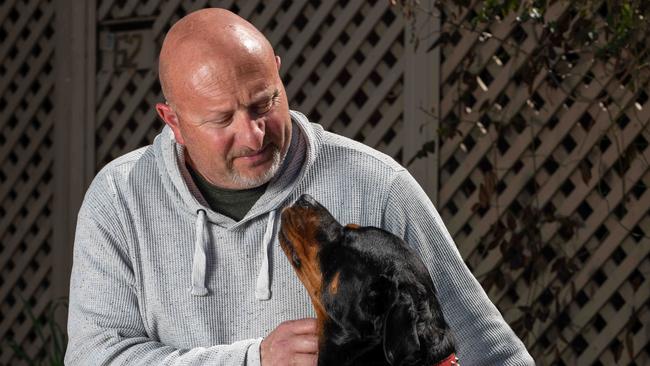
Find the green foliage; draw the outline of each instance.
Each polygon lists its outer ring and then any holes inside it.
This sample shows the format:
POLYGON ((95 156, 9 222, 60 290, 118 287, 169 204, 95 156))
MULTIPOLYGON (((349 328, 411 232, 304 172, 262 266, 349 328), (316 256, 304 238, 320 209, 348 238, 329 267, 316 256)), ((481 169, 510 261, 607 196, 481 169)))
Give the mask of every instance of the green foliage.
POLYGON ((475 24, 479 22, 487 22, 493 19, 501 19, 505 17, 510 13, 515 11, 519 8, 521 1, 517 0, 485 0, 482 7, 481 7, 477 17, 473 20, 475 24))
POLYGON ((537 24, 543 27, 543 32, 539 38, 529 72, 539 71, 543 67, 552 68, 561 58, 591 55, 613 67, 612 71, 617 74, 638 76, 639 72, 650 67, 649 43, 646 38, 650 31, 650 2, 639 0, 570 1, 566 0, 545 1, 535 0, 518 1, 508 0, 488 0, 483 2, 477 16, 471 20, 474 26, 484 25, 493 21, 500 21, 512 14, 516 14, 516 21, 521 24, 537 24), (568 8, 560 18, 551 20, 547 13, 551 6, 559 2, 568 8))
MULTIPOLYGON (((581 1, 559 0, 445 0, 433 2, 438 11, 433 12, 420 6, 417 1, 411 0, 398 3, 415 25, 417 16, 440 17, 441 31, 426 51, 431 51, 439 47, 455 47, 461 34, 475 33, 477 42, 498 42, 506 59, 524 60, 521 67, 513 68, 512 81, 527 95, 529 105, 533 107, 535 103, 533 96, 541 81, 562 92, 570 103, 583 102, 599 106, 609 119, 609 126, 602 132, 601 141, 594 149, 596 155, 602 143, 616 142, 620 119, 628 106, 622 106, 606 89, 594 98, 584 96, 575 85, 597 83, 602 86, 608 78, 614 79, 634 95, 631 104, 639 110, 648 98, 648 87, 650 76, 650 0, 587 0, 581 1), (604 75, 596 76, 589 71, 576 71, 579 64, 583 66, 599 64, 604 75), (490 30, 504 27, 504 23, 512 31, 502 39, 490 30), (570 79, 574 86, 567 86, 570 79)), ((532 333, 536 323, 544 323, 575 300, 576 292, 572 279, 581 268, 580 252, 573 256, 566 253, 565 246, 583 224, 580 218, 558 215, 553 205, 539 206, 539 190, 534 175, 525 186, 528 202, 518 202, 524 207, 497 207, 497 172, 493 167, 483 171, 483 181, 478 188, 478 198, 471 210, 481 215, 491 208, 496 209, 498 218, 491 228, 481 239, 480 252, 485 257, 492 251, 498 251, 503 262, 487 273, 479 274, 479 279, 487 291, 496 288, 502 292, 515 285, 516 278, 521 278, 529 285, 539 281, 549 270, 560 285, 552 285, 545 290, 546 303, 542 304, 536 297, 517 307, 521 317, 511 325, 522 338, 535 337, 532 333), (546 243, 542 242, 542 226, 553 225, 560 239, 546 243)), ((489 89, 479 81, 486 62, 474 47, 468 50, 463 59, 447 78, 457 85, 456 112, 439 122, 438 137, 443 143, 462 134, 457 126, 466 123, 476 124, 484 138, 492 138, 492 151, 496 150, 499 141, 515 131, 541 129, 539 121, 525 120, 518 114, 507 116, 499 107, 499 96, 485 100, 478 106, 472 93, 479 87, 484 90, 489 89), (484 117, 491 122, 491 133, 487 133, 482 121, 484 117), (468 120, 466 109, 473 110, 477 120, 468 120)), ((630 145, 624 149, 618 147, 618 160, 612 167, 625 187, 625 174, 645 146, 630 145)), ((585 184, 603 178, 591 173, 595 170, 588 158, 577 164, 576 168, 585 184)), ((631 353, 633 344, 629 325, 625 345, 620 344, 614 353, 617 362, 624 349, 631 353)), ((545 157, 537 157, 537 142, 528 147, 534 164, 544 164, 545 157)), ((434 151, 431 142, 426 142, 414 159, 421 158, 434 151)), ((590 121, 579 121, 588 130, 590 121)), ((559 342, 568 343, 560 334, 559 342)), ((501 63, 501 56, 495 53, 495 57, 501 63)), ((415 39, 420 44, 425 43, 423 39, 415 39)), ((492 163, 496 164, 496 153, 492 163)))
POLYGON ((29 356, 24 348, 12 339, 5 341, 13 351, 17 358, 27 362, 29 366, 64 366, 64 358, 67 341, 66 333, 55 320, 55 313, 61 309, 67 311, 67 299, 61 299, 55 300, 47 304, 44 311, 44 315, 40 317, 36 317, 31 303, 21 298, 24 307, 24 311, 32 325, 31 329, 42 344, 43 350, 42 355, 33 358, 29 356))

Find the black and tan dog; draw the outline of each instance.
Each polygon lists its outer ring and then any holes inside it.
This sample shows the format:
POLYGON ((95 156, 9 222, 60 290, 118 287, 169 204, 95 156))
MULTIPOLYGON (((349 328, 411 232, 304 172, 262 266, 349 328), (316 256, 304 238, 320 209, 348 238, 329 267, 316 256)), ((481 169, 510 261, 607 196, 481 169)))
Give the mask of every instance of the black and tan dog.
POLYGON ((303 195, 294 205, 284 210, 279 238, 281 246, 308 292, 317 314, 319 333, 319 366, 368 365, 418 366, 455 365, 457 360, 454 355, 454 341, 437 301, 433 284, 423 263, 398 237, 378 228, 339 224, 328 211, 309 195, 303 195))

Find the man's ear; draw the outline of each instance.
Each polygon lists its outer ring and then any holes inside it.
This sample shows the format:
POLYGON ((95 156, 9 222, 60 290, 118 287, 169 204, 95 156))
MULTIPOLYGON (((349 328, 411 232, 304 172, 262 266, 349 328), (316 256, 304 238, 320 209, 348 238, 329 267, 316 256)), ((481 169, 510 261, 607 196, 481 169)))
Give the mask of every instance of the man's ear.
POLYGON ((276 55, 275 58, 278 71, 280 70, 281 66, 281 60, 280 56, 276 55))
POLYGON ((382 339, 385 358, 388 363, 393 366, 397 366, 401 365, 416 353, 420 348, 420 344, 416 328, 417 316, 415 307, 412 297, 408 294, 400 293, 394 304, 389 308, 384 322, 382 339))
POLYGON ((165 103, 156 103, 155 107, 158 115, 172 130, 174 134, 176 140, 179 144, 183 145, 185 144, 180 128, 180 124, 176 112, 171 108, 169 104, 165 103))

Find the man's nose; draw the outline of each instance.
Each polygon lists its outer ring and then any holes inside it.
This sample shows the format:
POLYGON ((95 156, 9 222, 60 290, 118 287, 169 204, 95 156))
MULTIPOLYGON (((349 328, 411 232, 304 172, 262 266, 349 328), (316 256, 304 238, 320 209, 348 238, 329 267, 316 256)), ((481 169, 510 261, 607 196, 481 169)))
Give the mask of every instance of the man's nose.
POLYGON ((248 113, 241 113, 240 119, 238 122, 238 136, 237 136, 239 144, 255 151, 262 149, 265 132, 265 124, 262 118, 256 118, 248 113))

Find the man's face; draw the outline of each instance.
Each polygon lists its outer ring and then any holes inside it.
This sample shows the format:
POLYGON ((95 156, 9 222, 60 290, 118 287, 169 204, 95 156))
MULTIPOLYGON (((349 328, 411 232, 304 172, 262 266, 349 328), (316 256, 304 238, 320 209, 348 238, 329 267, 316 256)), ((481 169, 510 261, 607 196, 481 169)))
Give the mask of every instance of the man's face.
POLYGON ((207 64, 194 71, 186 84, 175 96, 173 111, 178 122, 176 128, 170 123, 178 142, 185 145, 189 163, 211 183, 223 188, 234 189, 245 189, 259 186, 269 181, 277 171, 289 147, 291 132, 291 123, 285 90, 278 74, 279 58, 274 62, 256 62, 232 63, 232 67, 224 67, 224 62, 218 65, 207 64))

